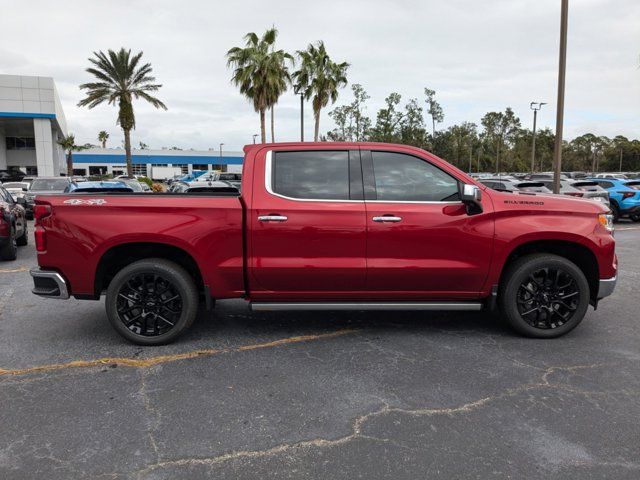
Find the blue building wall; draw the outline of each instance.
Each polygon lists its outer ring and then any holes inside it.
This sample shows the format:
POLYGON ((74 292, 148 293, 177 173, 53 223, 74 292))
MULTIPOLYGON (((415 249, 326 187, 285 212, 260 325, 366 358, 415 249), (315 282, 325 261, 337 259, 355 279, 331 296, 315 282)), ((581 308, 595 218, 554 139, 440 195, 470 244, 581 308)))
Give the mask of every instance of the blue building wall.
MULTIPOLYGON (((242 165, 243 161, 243 156, 221 156, 213 154, 209 156, 195 155, 156 155, 152 154, 146 155, 134 154, 132 157, 132 164, 173 164, 177 165, 184 164, 205 165, 209 164, 224 165, 242 165)), ((74 164, 125 164, 126 160, 124 152, 121 154, 117 153, 111 154, 97 154, 78 152, 73 154, 73 160, 74 164)))

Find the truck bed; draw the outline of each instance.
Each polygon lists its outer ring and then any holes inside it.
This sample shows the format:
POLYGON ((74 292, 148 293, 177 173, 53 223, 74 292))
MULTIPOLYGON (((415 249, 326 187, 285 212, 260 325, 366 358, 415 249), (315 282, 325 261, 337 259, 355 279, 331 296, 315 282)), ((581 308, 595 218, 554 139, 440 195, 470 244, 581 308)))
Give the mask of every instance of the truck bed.
POLYGON ((201 287, 217 298, 236 297, 243 294, 243 203, 236 193, 217 193, 189 194, 97 193, 37 196, 36 205, 51 205, 51 214, 39 221, 46 230, 46 249, 39 253, 39 263, 43 268, 52 267, 65 272, 73 295, 82 298, 98 298, 102 288, 100 280, 104 270, 118 264, 118 256, 129 247, 151 250, 160 243, 187 252, 188 257, 183 260, 199 268, 201 287))

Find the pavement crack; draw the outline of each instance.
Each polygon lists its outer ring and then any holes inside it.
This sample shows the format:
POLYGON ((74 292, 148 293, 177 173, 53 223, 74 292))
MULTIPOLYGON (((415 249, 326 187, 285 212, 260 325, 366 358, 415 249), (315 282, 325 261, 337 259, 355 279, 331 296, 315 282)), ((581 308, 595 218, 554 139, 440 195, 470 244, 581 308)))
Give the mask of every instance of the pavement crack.
MULTIPOLYGON (((137 473, 138 479, 158 468, 201 465, 212 466, 231 461, 268 457, 288 452, 294 450, 305 450, 313 448, 328 448, 343 445, 357 439, 367 439, 380 442, 391 443, 389 439, 375 437, 363 433, 363 429, 366 423, 375 418, 394 413, 416 417, 442 415, 455 415, 473 412, 482 408, 489 404, 498 400, 511 397, 527 391, 558 388, 563 390, 564 386, 550 383, 549 377, 554 373, 560 371, 574 372, 583 369, 591 369, 605 366, 601 364, 591 364, 593 365, 553 366, 546 368, 537 382, 527 383, 507 389, 501 393, 484 397, 455 407, 409 409, 391 406, 385 402, 381 408, 357 417, 352 423, 350 434, 334 439, 319 438, 290 443, 284 443, 264 450, 241 450, 229 452, 213 457, 189 458, 161 461, 146 467, 137 473)), ((591 392, 584 392, 578 389, 572 389, 573 393, 588 395, 591 392)))
POLYGON ((144 359, 121 357, 108 357, 91 360, 76 360, 64 363, 43 365, 21 369, 0 369, 0 376, 18 376, 41 372, 47 372, 78 368, 87 368, 108 365, 115 365, 124 367, 143 368, 190 359, 202 357, 209 357, 224 354, 272 348, 311 341, 337 337, 358 332, 360 329, 343 329, 332 332, 312 335, 295 336, 262 343, 215 349, 204 349, 183 353, 157 356, 144 359))
POLYGON ((160 425, 160 414, 153 406, 149 397, 146 379, 148 370, 141 370, 140 381, 140 388, 139 392, 141 397, 142 397, 144 409, 150 416, 149 424, 147 434, 149 441, 156 458, 156 462, 160 461, 160 455, 155 437, 155 433, 160 425))

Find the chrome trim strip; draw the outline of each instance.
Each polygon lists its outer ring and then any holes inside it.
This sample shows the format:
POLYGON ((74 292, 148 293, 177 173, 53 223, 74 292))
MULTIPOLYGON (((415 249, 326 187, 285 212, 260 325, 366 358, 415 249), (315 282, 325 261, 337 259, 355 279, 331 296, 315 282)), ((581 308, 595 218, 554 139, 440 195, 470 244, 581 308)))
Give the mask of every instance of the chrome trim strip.
POLYGON ((68 287, 66 282, 62 276, 58 273, 54 271, 46 271, 39 268, 35 268, 30 270, 30 275, 35 278, 48 278, 53 279, 56 283, 58 287, 59 291, 59 295, 55 296, 40 295, 36 293, 35 294, 44 297, 42 298, 63 299, 67 299, 70 297, 68 287))
POLYGON ((372 216, 372 221, 377 222, 383 222, 381 223, 388 222, 395 223, 399 222, 403 219, 402 218, 397 216, 374 216, 373 218, 372 216))
POLYGON ((291 201, 308 202, 327 202, 350 203, 374 203, 397 204, 432 204, 449 205, 462 204, 462 201, 400 201, 378 200, 355 200, 333 199, 313 199, 303 198, 305 199, 290 197, 274 192, 272 188, 272 149, 266 152, 265 169, 265 188, 269 194, 291 201))
POLYGON ((307 310, 326 311, 349 310, 382 310, 403 311, 412 310, 435 311, 480 311, 483 305, 479 302, 250 302, 250 308, 254 311, 274 311, 307 310))
POLYGON ((258 220, 260 221, 267 222, 273 221, 278 222, 283 222, 288 220, 288 216, 274 215, 267 215, 265 216, 258 216, 258 220))
POLYGON ((606 297, 611 295, 615 288, 617 281, 617 275, 609 279, 600 279, 598 292, 597 299, 599 300, 606 297))

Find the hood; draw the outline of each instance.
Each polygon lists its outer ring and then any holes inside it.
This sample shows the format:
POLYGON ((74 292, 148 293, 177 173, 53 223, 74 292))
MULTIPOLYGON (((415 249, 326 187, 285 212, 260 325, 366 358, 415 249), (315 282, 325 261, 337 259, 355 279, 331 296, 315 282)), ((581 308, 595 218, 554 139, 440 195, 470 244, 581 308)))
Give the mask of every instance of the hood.
POLYGON ((609 212, 609 208, 600 202, 580 197, 573 197, 566 195, 542 194, 534 194, 512 193, 492 191, 487 192, 486 189, 482 194, 489 194, 494 203, 495 210, 524 210, 544 212, 554 212, 572 214, 591 214, 596 215, 609 212))

